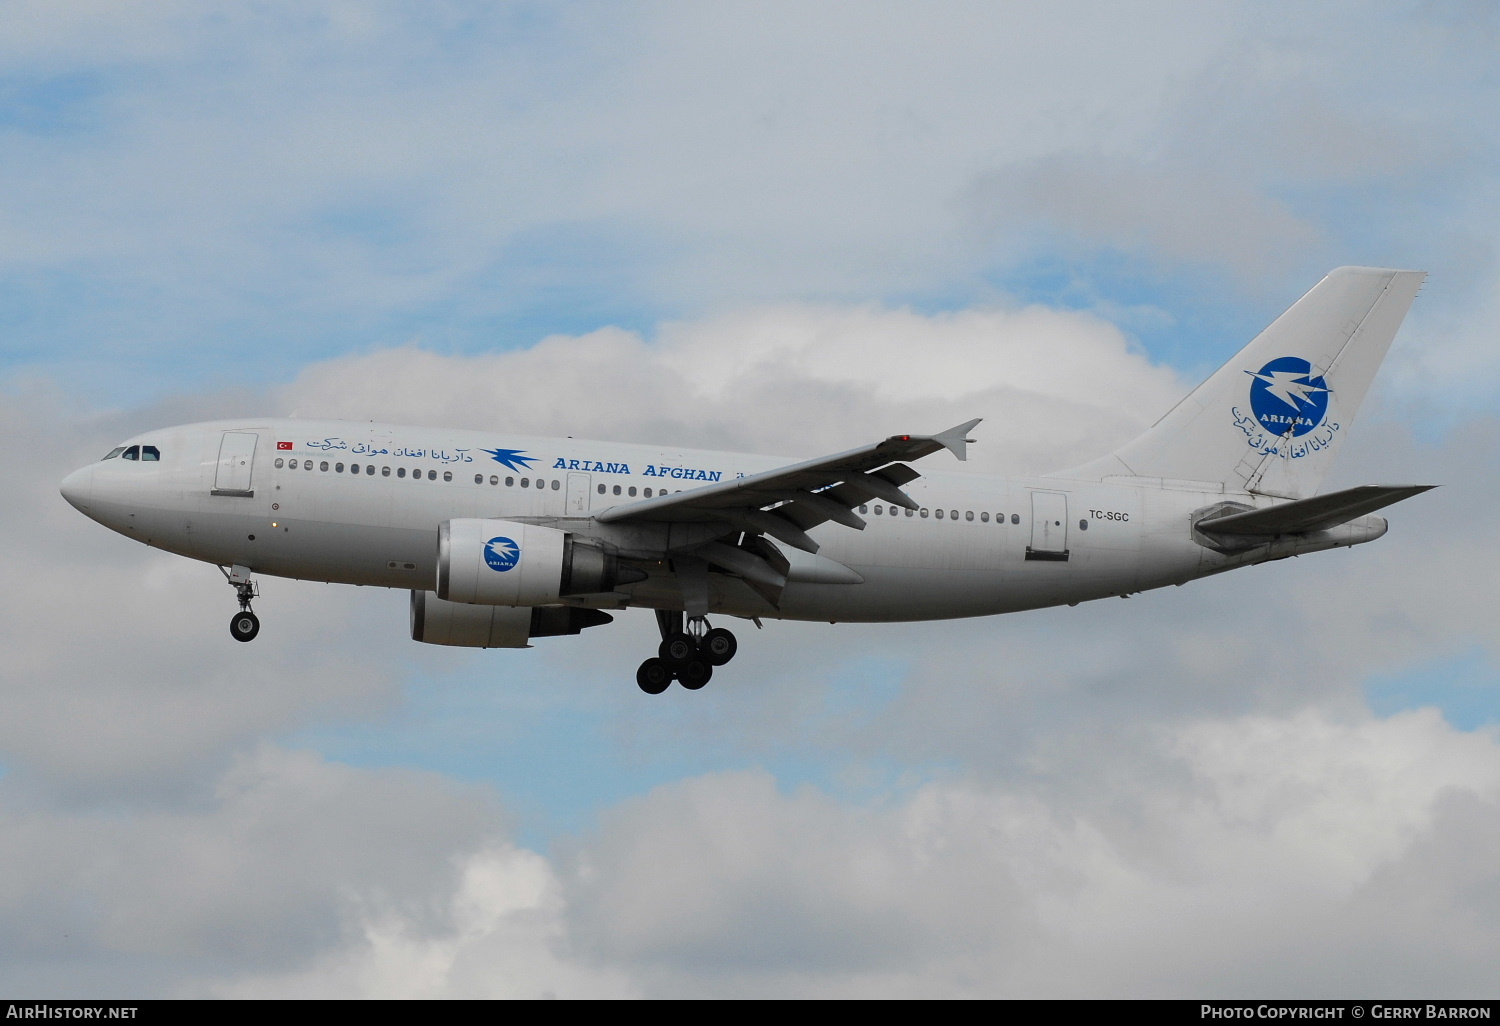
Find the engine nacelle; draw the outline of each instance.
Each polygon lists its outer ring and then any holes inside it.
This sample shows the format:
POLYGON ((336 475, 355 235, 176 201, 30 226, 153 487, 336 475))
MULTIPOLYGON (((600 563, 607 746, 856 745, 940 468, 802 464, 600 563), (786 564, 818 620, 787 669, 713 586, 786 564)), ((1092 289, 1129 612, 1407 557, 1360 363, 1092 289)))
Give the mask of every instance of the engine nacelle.
POLYGON ((513 606, 537 606, 555 603, 563 596, 613 591, 617 585, 646 579, 644 571, 621 566, 613 547, 552 528, 495 519, 457 519, 445 522, 440 527, 436 595, 449 602, 513 606))
POLYGON ((411 637, 418 642, 460 647, 493 648, 526 648, 531 638, 577 634, 588 627, 611 623, 614 617, 599 610, 568 607, 535 608, 448 602, 427 591, 411 591, 411 637))

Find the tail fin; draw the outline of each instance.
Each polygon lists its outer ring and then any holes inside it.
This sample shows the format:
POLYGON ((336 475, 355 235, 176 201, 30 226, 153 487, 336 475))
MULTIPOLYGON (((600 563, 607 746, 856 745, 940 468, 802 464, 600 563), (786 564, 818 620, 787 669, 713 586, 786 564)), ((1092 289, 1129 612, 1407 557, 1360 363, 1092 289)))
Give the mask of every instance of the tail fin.
POLYGON ((1298 499, 1315 493, 1422 283, 1426 272, 1354 267, 1335 269, 1219 370, 1142 435, 1109 456, 1055 476, 1095 480, 1124 476, 1199 482, 1229 489, 1298 499))

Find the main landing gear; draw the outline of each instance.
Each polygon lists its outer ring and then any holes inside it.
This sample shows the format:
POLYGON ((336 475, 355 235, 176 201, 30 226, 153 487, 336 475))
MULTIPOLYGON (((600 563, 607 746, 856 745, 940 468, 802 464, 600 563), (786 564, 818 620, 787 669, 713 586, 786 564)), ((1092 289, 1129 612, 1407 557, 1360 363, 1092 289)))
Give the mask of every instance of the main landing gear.
POLYGON ((714 667, 728 663, 737 652, 737 643, 734 635, 724 628, 710 628, 705 617, 688 618, 685 631, 682 612, 658 610, 656 614, 662 638, 657 656, 642 663, 637 672, 637 684, 647 694, 659 694, 665 691, 676 678, 686 690, 700 690, 711 679, 714 667))
POLYGON ((230 631, 233 638, 240 642, 249 642, 257 636, 260 628, 259 619, 250 608, 252 600, 259 595, 258 585, 253 579, 248 568, 236 565, 230 569, 220 568, 226 579, 235 589, 241 610, 231 618, 230 631))

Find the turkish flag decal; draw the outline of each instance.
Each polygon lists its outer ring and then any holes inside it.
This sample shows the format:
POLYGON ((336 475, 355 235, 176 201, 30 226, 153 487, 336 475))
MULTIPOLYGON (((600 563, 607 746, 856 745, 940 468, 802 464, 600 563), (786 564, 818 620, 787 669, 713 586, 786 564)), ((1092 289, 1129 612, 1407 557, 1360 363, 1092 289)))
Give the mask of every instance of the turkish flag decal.
POLYGON ((279 441, 277 444, 277 450, 292 450, 294 446, 294 443, 286 441, 279 441))

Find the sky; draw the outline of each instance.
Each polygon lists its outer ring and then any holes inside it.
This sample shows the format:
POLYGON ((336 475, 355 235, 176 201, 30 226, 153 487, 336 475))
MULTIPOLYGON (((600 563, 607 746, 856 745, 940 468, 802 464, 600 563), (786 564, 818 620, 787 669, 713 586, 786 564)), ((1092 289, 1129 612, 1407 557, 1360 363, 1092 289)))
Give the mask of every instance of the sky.
POLYGON ((15 2, 0 9, 0 466, 0 990, 37 996, 790 997, 1493 997, 1500 954, 1500 257, 1500 14, 1488 3, 468 3, 15 2), (56 493, 61 478, 136 431, 228 415, 326 416, 732 449, 804 458, 983 416, 967 471, 1044 474, 1110 450, 1147 426, 1332 268, 1351 263, 1431 272, 1326 486, 1405 482, 1442 486, 1394 508, 1381 541, 1117 600, 966 622, 736 625, 741 654, 702 691, 643 696, 631 676, 656 640, 647 612, 524 651, 441 650, 408 640, 406 594, 265 578, 254 645, 227 636, 233 596, 214 568, 141 547, 78 516, 56 493))

